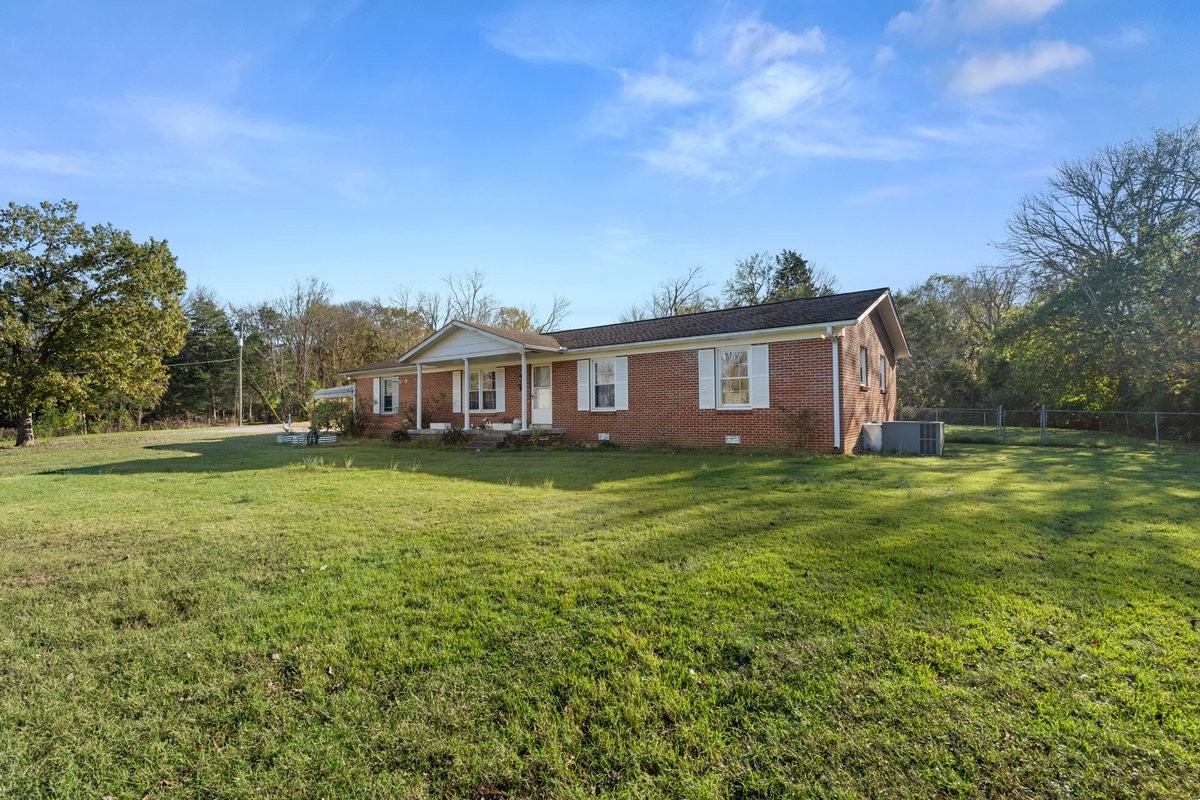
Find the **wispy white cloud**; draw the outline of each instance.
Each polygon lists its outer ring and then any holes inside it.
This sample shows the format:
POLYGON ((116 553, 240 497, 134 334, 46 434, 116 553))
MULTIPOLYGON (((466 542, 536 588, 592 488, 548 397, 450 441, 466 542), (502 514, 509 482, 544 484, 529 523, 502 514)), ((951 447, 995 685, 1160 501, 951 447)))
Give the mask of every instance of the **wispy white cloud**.
POLYGON ((959 66, 950 80, 949 88, 953 93, 961 95, 982 95, 1001 87, 1019 85, 1039 80, 1053 73, 1076 68, 1090 61, 1092 56, 1086 48, 1060 40, 1035 42, 1021 51, 1000 51, 972 56, 959 66))
POLYGON ((0 149, 0 168, 22 171, 64 176, 95 178, 103 178, 112 177, 115 170, 113 165, 80 153, 66 153, 22 148, 18 149, 0 149))
POLYGON ((734 131, 726 124, 704 121, 697 124, 666 130, 661 142, 642 151, 638 155, 649 165, 665 172, 715 183, 729 183, 737 177, 737 168, 731 161, 734 131))
POLYGON ((623 80, 623 97, 633 102, 649 105, 657 105, 680 106, 694 103, 700 99, 700 93, 680 80, 664 74, 652 74, 640 73, 622 69, 618 71, 623 80))
POLYGON ((0 149, 0 168, 16 172, 114 182, 158 183, 179 186, 220 186, 224 188, 246 189, 263 183, 241 164, 229 158, 221 157, 186 160, 147 152, 86 150, 63 152, 33 149, 0 149))
POLYGON ((886 184, 850 195, 846 200, 848 205, 860 207, 875 205, 905 197, 912 193, 913 186, 905 184, 886 184))
MULTIPOLYGON (((217 186, 238 190, 249 190, 268 185, 281 176, 298 171, 297 163, 326 163, 328 159, 315 156, 333 140, 308 129, 253 115, 197 98, 133 93, 119 98, 74 102, 88 121, 89 140, 70 150, 55 150, 43 147, 11 147, 0 150, 0 168, 15 172, 118 182, 158 183, 179 186, 217 186)), ((310 179, 321 171, 306 165, 301 172, 310 179)))
POLYGON ((232 140, 245 140, 255 142, 277 142, 297 135, 298 129, 270 120, 254 118, 219 106, 194 99, 149 95, 133 95, 115 104, 115 111, 130 114, 169 142, 188 147, 208 147, 226 144, 232 140))
POLYGON ((745 121, 752 121, 784 117, 804 105, 819 103, 832 90, 844 84, 849 78, 843 69, 833 68, 819 70, 795 63, 781 62, 773 64, 754 74, 734 89, 734 101, 738 113, 745 121))
POLYGON ((826 45, 824 32, 816 25, 798 33, 789 31, 761 21, 756 17, 742 19, 734 26, 728 47, 727 56, 731 63, 758 65, 781 59, 789 58, 799 53, 822 53, 826 45))
POLYGON ((1098 37, 1095 42, 1102 47, 1117 50, 1126 50, 1138 48, 1150 42, 1151 36, 1149 29, 1139 25, 1127 25, 1110 34, 1098 37))
MULTIPOLYGON (((895 161, 945 153, 949 149, 968 150, 979 141, 1002 143, 998 124, 952 120, 922 129, 906 121, 889 124, 873 83, 879 76, 856 76, 850 59, 828 51, 829 45, 819 27, 789 30, 755 16, 698 26, 685 51, 670 53, 612 55, 625 48, 615 44, 594 68, 620 77, 615 92, 595 106, 583 125, 588 134, 624 142, 624 152, 657 171, 737 189, 789 163, 823 160, 895 161)), ((581 60, 572 47, 515 47, 513 38, 494 37, 493 45, 531 59, 581 60)), ((986 80, 983 65, 972 65, 963 84, 978 92, 986 80)), ((877 50, 873 64, 877 70, 897 58, 892 45, 884 44, 877 50)), ((907 108, 893 110, 908 120, 913 112, 907 108)), ((1000 83, 1016 79, 1007 74, 992 78, 1000 83)), ((552 15, 537 17, 537 25, 545 26, 552 15)), ((1009 131, 1027 139, 1035 133, 1009 131)), ((526 13, 522 25, 532 25, 526 13)))
POLYGON ((1012 24, 1025 24, 1038 21, 1065 0, 920 0, 914 9, 901 12, 889 21, 886 32, 895 35, 915 35, 936 36, 958 30, 974 30, 1012 24))
POLYGON ((1064 2, 1064 0, 961 0, 958 4, 958 15, 963 24, 969 27, 986 27, 997 24, 1022 24, 1037 21, 1064 2))
POLYGON ((1031 149, 1045 144, 1046 124, 1039 114, 1028 112, 1020 114, 1000 114, 994 113, 977 114, 965 119, 946 124, 924 124, 911 126, 906 132, 916 140, 940 148, 952 147, 961 148, 976 147, 992 153, 998 148, 1031 149))
POLYGON ((538 63, 570 63, 604 67, 636 22, 629 10, 570 3, 553 3, 539 1, 518 6, 492 19, 485 25, 484 36, 494 49, 523 60, 538 63))

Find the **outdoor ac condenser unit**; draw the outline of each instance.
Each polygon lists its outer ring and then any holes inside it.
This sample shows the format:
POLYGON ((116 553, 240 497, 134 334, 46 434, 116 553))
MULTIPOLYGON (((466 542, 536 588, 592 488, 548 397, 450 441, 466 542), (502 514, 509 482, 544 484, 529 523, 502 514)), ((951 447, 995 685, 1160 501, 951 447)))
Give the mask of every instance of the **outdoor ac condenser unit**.
POLYGON ((883 430, 882 437, 883 452, 917 455, 928 455, 939 456, 943 454, 944 436, 944 422, 903 422, 895 421, 882 423, 883 430))
POLYGON ((875 422, 863 423, 862 432, 862 449, 864 453, 882 453, 883 443, 882 424, 875 422))

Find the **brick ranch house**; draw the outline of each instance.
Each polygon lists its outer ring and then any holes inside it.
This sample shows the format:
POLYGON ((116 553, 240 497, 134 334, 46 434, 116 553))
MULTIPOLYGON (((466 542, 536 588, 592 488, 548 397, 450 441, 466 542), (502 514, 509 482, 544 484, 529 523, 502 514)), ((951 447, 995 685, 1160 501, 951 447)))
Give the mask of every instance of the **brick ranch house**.
POLYGON ((836 453, 860 449, 862 423, 893 420, 896 408, 895 364, 910 354, 888 288, 537 334, 453 320, 402 356, 342 373, 353 380, 360 408, 371 408, 367 433, 382 436, 399 427, 423 432, 436 422, 466 429, 509 423, 517 430, 552 430, 568 442, 610 441, 632 445, 716 446, 797 447, 813 452, 836 453))

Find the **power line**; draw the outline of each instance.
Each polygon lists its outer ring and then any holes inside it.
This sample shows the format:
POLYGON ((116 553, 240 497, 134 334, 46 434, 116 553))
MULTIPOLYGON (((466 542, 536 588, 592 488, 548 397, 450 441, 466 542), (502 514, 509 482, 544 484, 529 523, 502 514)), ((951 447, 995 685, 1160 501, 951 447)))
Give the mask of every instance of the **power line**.
POLYGON ((202 365, 224 363, 228 363, 238 361, 238 358, 234 357, 234 358, 206 361, 200 361, 188 362, 165 364, 164 366, 168 368, 197 365, 202 365))

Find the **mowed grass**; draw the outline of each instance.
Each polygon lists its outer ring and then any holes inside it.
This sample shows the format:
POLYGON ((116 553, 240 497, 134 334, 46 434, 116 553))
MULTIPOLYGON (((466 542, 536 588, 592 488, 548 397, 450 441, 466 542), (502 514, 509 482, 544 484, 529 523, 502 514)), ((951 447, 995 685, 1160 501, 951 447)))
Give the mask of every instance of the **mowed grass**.
POLYGON ((371 442, 310 449, 274 445, 270 437, 189 432, 68 439, 0 454, 0 795, 23 797, 1195 797, 1200 791, 1200 455, 953 445, 945 459, 759 456, 742 453, 450 451, 371 442))

